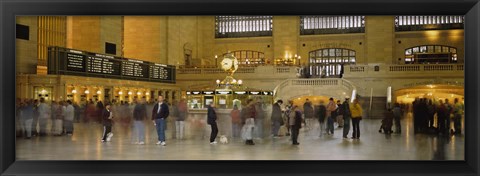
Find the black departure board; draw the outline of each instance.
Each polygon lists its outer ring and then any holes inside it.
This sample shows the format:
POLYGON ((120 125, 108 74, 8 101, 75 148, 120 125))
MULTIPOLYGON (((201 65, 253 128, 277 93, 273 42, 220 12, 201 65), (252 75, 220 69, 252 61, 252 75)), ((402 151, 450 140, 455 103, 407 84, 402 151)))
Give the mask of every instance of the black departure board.
POLYGON ((175 83, 175 67, 171 65, 167 65, 132 59, 102 54, 88 52, 79 50, 57 47, 49 47, 48 70, 48 74, 61 74, 85 76, 99 77, 123 79, 145 81, 160 82, 175 83))
POLYGON ((80 54, 74 53, 69 53, 69 52, 65 54, 67 58, 66 61, 67 61, 66 66, 67 66, 66 70, 71 71, 85 72, 86 70, 86 61, 85 56, 80 54))

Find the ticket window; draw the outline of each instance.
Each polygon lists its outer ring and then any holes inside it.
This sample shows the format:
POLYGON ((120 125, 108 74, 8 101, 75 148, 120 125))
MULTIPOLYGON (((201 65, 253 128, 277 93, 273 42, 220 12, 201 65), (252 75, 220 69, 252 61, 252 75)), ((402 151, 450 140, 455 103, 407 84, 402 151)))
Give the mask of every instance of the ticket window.
POLYGON ((202 96, 188 96, 187 104, 189 109, 201 109, 203 106, 202 96))
POLYGON ((232 102, 233 98, 232 95, 216 95, 217 102, 216 103, 217 107, 221 109, 229 109, 233 108, 233 104, 232 102))
POLYGON ((207 108, 208 105, 212 103, 214 103, 214 96, 204 96, 204 107, 202 108, 207 108))
POLYGON ((53 93, 53 88, 51 87, 34 87, 34 99, 40 100, 40 98, 44 98, 46 102, 48 102, 52 101, 53 96, 52 91, 53 93))

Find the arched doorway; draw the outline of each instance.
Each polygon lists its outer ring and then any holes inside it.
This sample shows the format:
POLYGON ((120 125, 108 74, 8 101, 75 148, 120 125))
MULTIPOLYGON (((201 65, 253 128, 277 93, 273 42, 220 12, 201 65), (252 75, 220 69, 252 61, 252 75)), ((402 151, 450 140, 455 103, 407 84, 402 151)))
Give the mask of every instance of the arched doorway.
POLYGON ((429 85, 424 85, 412 87, 396 90, 394 96, 398 103, 410 104, 417 98, 424 98, 431 99, 435 102, 442 100, 448 99, 451 104, 456 97, 463 103, 464 93, 464 87, 462 86, 451 85, 437 84, 431 84, 429 85))

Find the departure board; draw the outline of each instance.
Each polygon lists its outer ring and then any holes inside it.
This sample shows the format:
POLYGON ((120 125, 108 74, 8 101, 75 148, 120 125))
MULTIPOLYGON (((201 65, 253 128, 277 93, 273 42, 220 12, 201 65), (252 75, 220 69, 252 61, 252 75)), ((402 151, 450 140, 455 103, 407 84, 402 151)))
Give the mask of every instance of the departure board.
POLYGON ((73 53, 68 52, 67 54, 66 52, 67 61, 66 66, 67 66, 66 70, 71 71, 85 72, 86 70, 86 60, 84 55, 73 53))
POLYGON ((57 47, 49 47, 48 70, 48 74, 61 74, 85 76, 113 78, 159 82, 175 83, 175 67, 171 65, 167 65, 138 60, 102 54, 94 53, 72 49, 57 47))
POLYGON ((168 70, 166 65, 158 64, 152 64, 154 65, 150 65, 150 78, 154 79, 167 80, 171 79, 172 75, 169 74, 173 73, 168 70))

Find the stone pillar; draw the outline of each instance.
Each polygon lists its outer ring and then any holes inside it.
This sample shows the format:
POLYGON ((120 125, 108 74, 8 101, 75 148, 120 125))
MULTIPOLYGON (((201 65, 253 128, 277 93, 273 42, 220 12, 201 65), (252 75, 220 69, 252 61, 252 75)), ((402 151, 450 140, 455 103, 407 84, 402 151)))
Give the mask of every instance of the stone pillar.
POLYGON ((381 63, 390 64, 394 63, 394 50, 395 29, 394 16, 366 16, 365 19, 365 45, 364 45, 366 53, 365 60, 361 61, 356 62, 360 64, 367 63, 381 63))
MULTIPOLYGON (((274 59, 286 58, 285 56, 291 57, 293 58, 295 54, 300 55, 298 48, 299 40, 299 16, 273 16, 273 46, 274 51, 273 55, 274 59)), ((305 56, 301 55, 302 61, 300 62, 305 63, 306 59, 308 59, 306 52, 305 56)))

